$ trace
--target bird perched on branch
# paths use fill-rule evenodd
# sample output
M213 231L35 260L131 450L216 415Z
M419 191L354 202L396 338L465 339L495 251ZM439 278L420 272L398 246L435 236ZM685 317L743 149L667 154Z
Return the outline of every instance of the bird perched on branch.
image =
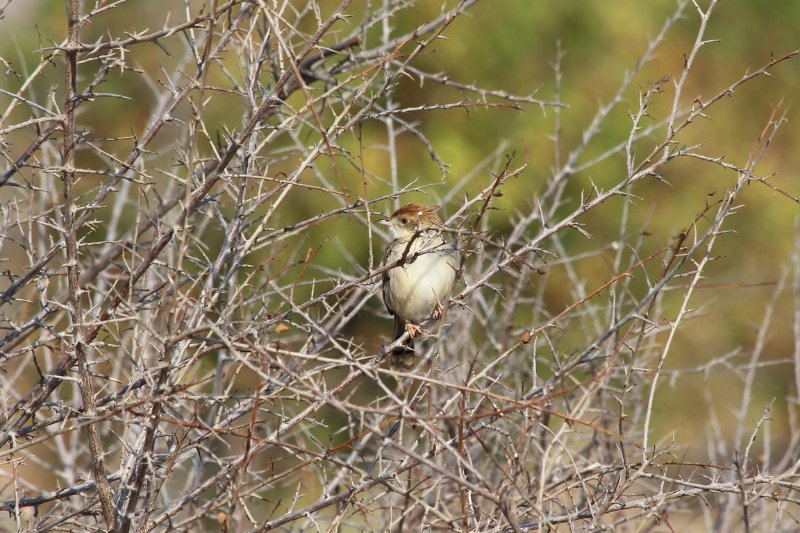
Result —
M431 315L436 321L440 318L454 284L458 264L456 250L443 236L444 227L436 212L438 205L428 206L416 204L407 204L396 211L385 221L395 238L387 247L383 257L383 265L399 264L383 273L383 297L386 308L394 317L394 340L399 338L407 331L409 335L402 347L395 348L393 352L394 362L409 367L414 363L414 339L421 331L420 324Z

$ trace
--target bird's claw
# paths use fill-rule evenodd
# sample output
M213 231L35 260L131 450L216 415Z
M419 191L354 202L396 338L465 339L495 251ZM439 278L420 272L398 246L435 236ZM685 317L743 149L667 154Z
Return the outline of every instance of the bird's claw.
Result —
M410 322L406 322L405 328L409 335L412 339L419 335L422 331L422 328L419 326Z

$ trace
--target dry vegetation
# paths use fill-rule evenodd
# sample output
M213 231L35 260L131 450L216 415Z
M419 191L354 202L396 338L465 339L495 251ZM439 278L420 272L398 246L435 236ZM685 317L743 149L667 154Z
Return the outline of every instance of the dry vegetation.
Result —
M787 107L777 104L750 148L724 158L681 140L715 105L797 53L776 57L720 83L715 94L685 94L718 2L676 2L676 10L572 145L562 140L560 96L518 96L419 66L416 60L478 1L454 2L405 31L395 17L414 15L401 0L354 2L217 1L177 8L159 30L98 32L111 12L131 9L128 1L68 1L66 40L42 45L39 64L21 67L4 57L7 82L0 98L1 209L3 274L1 321L0 504L6 527L23 531L150 530L297 531L507 531L609 528L666 530L690 525L721 530L795 530L800 519L800 428L793 424L800 381L800 303L793 303L796 349L785 357L792 387L779 401L793 420L789 438L771 446L770 406L755 401L752 389L772 327L777 299L800 292L800 250L784 269L753 344L729 355L709 354L690 369L666 371L675 336L703 303L695 296L713 261L744 187L771 187L782 206L795 202L759 168L786 119ZM463 252L459 283L442 322L429 323L415 368L401 371L386 364L390 326L379 300L380 253L388 234L377 222L393 207L422 192L429 203L438 203ZM485 164L432 189L428 177L406 177L396 140L420 142L447 175L435 138L425 137L425 121L451 109L509 108L549 114L554 128L537 141L555 146L553 166L537 175L519 210L495 210L507 182L532 173L524 150L503 144L487 148ZM656 395L667 383L696 372L730 372L741 390L735 439L726 439L710 416L711 445L704 461L687 460L673 443L654 437ZM629 210L649 202L647 184L664 180L664 168L677 160L727 177L700 213L677 223L686 230L652 250ZM569 248L577 233L596 240L585 216L613 202L619 236L606 242L588 241L610 259L605 283L587 287L575 265L581 256ZM639 75L679 21L695 25L696 40L679 70L654 83ZM393 92L402 78L442 87L458 97L404 109ZM629 133L608 151L588 158L587 147L619 107L630 109ZM551 283L569 283L573 297L554 310L543 301ZM594 185L591 170L609 162L617 167L612 185ZM142 60L136 51L156 45L164 51L165 66ZM556 83L562 74L558 56L553 62ZM638 103L625 98L641 86Z

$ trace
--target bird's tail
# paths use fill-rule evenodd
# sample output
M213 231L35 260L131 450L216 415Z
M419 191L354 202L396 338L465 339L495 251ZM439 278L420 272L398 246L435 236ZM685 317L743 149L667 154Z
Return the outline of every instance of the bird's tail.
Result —
M394 348L392 351L392 362L393 366L402 366L410 369L414 364L415 354L414 339L408 335L402 345ZM394 319L394 340L399 339L406 332L404 319L403 320L395 314Z

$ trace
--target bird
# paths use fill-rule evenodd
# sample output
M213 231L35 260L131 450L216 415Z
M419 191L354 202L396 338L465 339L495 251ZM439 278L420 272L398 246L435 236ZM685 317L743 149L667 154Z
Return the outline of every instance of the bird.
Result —
M456 249L444 236L445 228L437 214L438 205L429 206L411 203L398 208L384 223L388 225L394 238L386 248L382 262L383 266L398 264L384 271L382 275L382 295L387 310L394 318L394 341L408 331L408 337L401 346L394 348L392 354L394 364L410 367L414 364L414 339L421 331L420 324L428 318L440 319L455 282L456 274L459 267Z

